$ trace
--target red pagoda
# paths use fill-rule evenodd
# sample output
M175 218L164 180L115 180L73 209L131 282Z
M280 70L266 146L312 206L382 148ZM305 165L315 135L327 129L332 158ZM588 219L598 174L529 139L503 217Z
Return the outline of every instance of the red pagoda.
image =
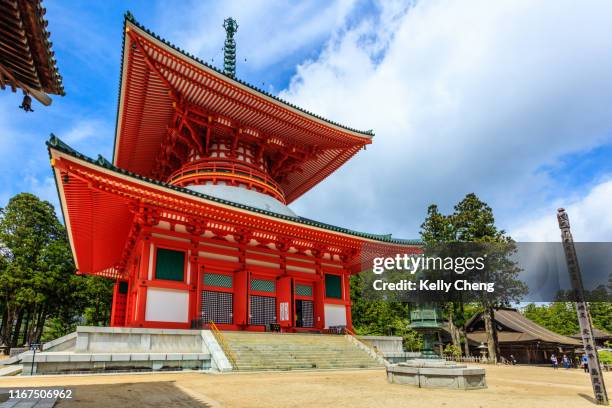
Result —
M115 279L111 326L158 328L198 328L212 321L223 330L245 330L320 331L332 327L351 327L350 275L362 271L363 260L370 254L419 251L419 241L394 239L389 235L366 234L298 217L287 205L303 195L372 141L373 133L357 131L309 113L235 78L233 67L235 22L227 22L226 61L224 73L165 41L138 24L128 12L125 22L121 77L113 162L85 157L52 136L48 145L69 238L78 272Z

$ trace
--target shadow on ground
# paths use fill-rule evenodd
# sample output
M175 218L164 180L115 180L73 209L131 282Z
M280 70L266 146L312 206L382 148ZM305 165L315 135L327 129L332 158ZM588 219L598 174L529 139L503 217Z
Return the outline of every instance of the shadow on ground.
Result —
M173 381L153 382L135 383L115 384L81 385L66 387L73 390L73 399L59 400L55 407L62 408L82 407L87 408L109 407L126 408L155 407L163 408L176 407L210 408L211 405L195 399L177 387Z
M579 396L592 403L596 405L598 404L596 399L593 397L583 393L578 393Z

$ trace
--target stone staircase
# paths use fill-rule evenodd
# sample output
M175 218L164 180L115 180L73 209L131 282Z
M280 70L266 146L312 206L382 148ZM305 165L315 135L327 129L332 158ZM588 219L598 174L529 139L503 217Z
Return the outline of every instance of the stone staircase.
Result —
M366 352L358 347L347 337L340 335L272 333L229 331L223 331L222 335L227 345L231 350L236 361L236 368L240 371L270 370L345 369L376 368L384 367Z

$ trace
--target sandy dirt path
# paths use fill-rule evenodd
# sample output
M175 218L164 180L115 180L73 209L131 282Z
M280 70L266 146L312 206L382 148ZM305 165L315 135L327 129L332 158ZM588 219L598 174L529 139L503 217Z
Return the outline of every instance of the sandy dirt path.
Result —
M61 387L74 389L74 400L64 400L56 405L60 408L83 407L99 408L111 406L125 408L150 407L234 407L238 408L295 407L391 407L514 408L566 408L594 407L589 377L580 370L557 370L541 367L486 366L488 388L483 390L461 391L424 389L387 383L384 370L297 372L286 372L206 374L192 372L126 375L16 377L0 378L0 388L27 387ZM606 373L608 388L612 388L612 373Z

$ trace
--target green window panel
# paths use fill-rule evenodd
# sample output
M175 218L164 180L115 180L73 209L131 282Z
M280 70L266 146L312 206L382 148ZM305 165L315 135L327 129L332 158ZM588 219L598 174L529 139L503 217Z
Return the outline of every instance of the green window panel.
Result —
M325 274L325 287L326 297L329 298L342 299L342 293L341 276L337 275L329 274Z
M213 286L227 288L232 288L232 276L222 274L206 273L204 277L204 284L208 286Z
M266 292L273 293L275 292L275 282L271 280L253 279L251 281L251 290L256 291Z
M175 281L184 281L184 276L185 254L183 251L178 251L161 248L157 248L155 275L156 279L170 280Z
M120 294L127 294L128 292L128 282L122 281L120 283L119 281L118 292Z
M301 296L312 296L312 286L306 285L297 284L296 287L296 295Z

